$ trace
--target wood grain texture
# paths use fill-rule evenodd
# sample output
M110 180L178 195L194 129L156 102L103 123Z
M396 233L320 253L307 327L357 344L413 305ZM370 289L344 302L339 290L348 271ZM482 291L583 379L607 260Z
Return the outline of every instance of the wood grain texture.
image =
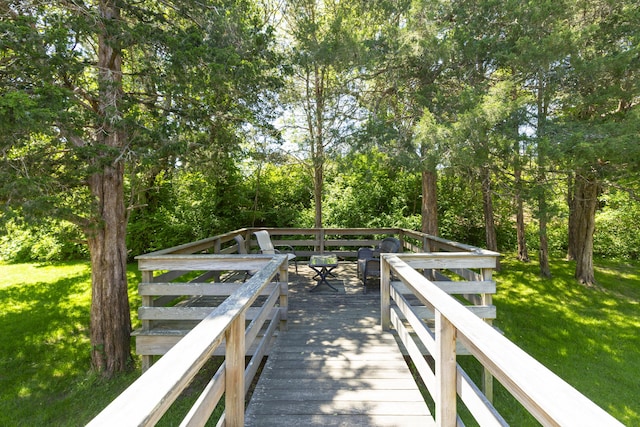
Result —
M355 263L341 263L339 279L345 280L345 293L309 293L311 285L303 281L293 280L289 291L288 330L279 336L271 352L246 412L245 426L303 426L425 426L436 425L411 374L393 335L383 331L379 324L379 291L374 287L365 295L355 275ZM300 268L301 272L311 269L305 266Z

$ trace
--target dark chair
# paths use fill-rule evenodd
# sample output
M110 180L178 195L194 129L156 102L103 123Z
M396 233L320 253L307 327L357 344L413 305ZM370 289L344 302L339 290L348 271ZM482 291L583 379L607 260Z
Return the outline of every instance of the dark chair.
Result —
M378 277L380 276L380 262L379 258L372 248L363 247L358 249L357 260L357 275L362 280L364 287L364 291L366 294L366 289L367 277L371 276Z
M400 241L398 239L390 237L386 237L388 238L383 239L379 247L379 253L397 253L400 251L401 245Z
M358 249L357 271L358 277L362 280L365 294L366 290L367 279L370 277L380 277L380 253L399 253L401 246L400 240L389 237L382 240L380 244L376 250L365 247Z

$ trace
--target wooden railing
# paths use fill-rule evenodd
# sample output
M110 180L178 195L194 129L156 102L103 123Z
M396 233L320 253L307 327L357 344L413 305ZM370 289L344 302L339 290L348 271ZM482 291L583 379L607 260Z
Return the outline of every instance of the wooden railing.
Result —
M233 237L240 235L248 242L248 249L256 251L258 246L252 234L258 230L268 230L275 245L292 246L296 249L296 254L303 258L317 253L328 252L336 253L340 258L355 258L359 247L377 245L383 237L390 236L397 237L402 243L404 251L411 252L468 251L473 251L478 248L412 230L397 228L380 228L376 229L362 228L279 228L259 227L261 228L245 228L182 245L158 251L138 258L143 259L149 256L172 254L194 254L199 253L222 254L229 254L238 253L238 247Z
M492 276L499 254L405 229L268 229L275 244L294 246L299 257L327 251L355 258L358 247L376 245L384 235L401 239L404 254L384 255L381 264L381 320L384 328L394 327L436 404L436 421L439 426L454 426L458 421L456 394L481 426L507 425L491 403L493 375L544 425L617 426L621 424L501 335L490 325L496 314L491 299L497 288ZM217 425L240 426L244 424L244 397L278 325L286 328L288 267L286 255L239 255L234 236L243 235L250 249L258 247L251 235L256 229L247 228L138 257L144 280L140 283L142 331L162 331L165 323L191 321L189 334L183 329L170 327L145 344L144 333L137 336L138 352L144 351L143 364L146 372L92 421L90 425L154 425L192 380L214 353L224 354L225 360L183 421L182 425L204 425L224 392L225 412ZM485 374L478 388L455 361L458 354L471 354L484 366ZM226 298L218 307L198 307L180 302L194 300L196 296L213 296ZM247 271L256 273L244 283L220 283L221 274ZM436 363L433 370L425 360L424 354L430 354ZM260 307L250 307L261 294L265 299ZM152 367L150 362L153 354L165 354ZM254 355L245 367L245 355L249 353Z
M360 247L377 245L383 237L392 236L399 238L405 252L473 251L477 248L411 230L392 228L366 229L362 228L342 229L244 228L209 238L137 257L142 275L139 291L142 302L137 314L142 326L132 333L136 340L136 353L141 355L143 372L149 368L156 357L166 353L217 305L214 296L222 297L230 295L239 285L230 283L220 283L224 273L256 269L248 264L250 257L227 258L226 264L219 262L213 267L199 268L196 260L207 254L231 256L240 252L235 237L242 236L248 252L256 253L259 248L252 234L258 230L268 230L276 246L294 246L299 259L323 252L332 252L343 258L355 258ZM495 318L495 308L491 303L491 294L495 292L495 283L492 290L488 288L472 296L473 289L468 288L467 296L475 306L470 308L488 322ZM190 267L183 268L179 261L169 264L169 259L188 260ZM252 308L247 311L247 318L252 320L256 309ZM224 348L220 347L215 354L224 355ZM253 348L248 346L247 352L253 355Z
M384 255L381 264L381 321L384 329L395 328L435 403L435 418L438 426L462 425L457 408L458 396L480 426L503 426L507 424L486 396L457 363L457 341L473 356L544 426L623 426L619 422L506 338L449 294L465 292L468 285L481 293L494 287L486 273L495 267L497 254L478 250L472 252L393 255ZM423 345L433 357L435 368L431 368L423 356ZM411 305L405 294L414 295L423 304L419 308ZM443 270L462 278L461 282L447 280ZM424 315L425 306L432 315Z
M286 255L178 255L166 253L153 254L139 258L140 268L145 272L164 270L175 272L199 271L214 272L233 270L256 270L255 274L248 280L240 285L218 306L211 311L183 338L95 418L91 421L90 426L138 426L155 424L162 416L224 341L225 349L225 361L215 374L185 418L182 425L204 425L224 392L225 400L225 412L218 424L230 426L242 426L244 422L244 398L254 376L278 325L286 320L288 268ZM183 288L180 292L190 293L189 286L194 286L205 294L213 292L217 285L209 283L171 284L157 282L148 284L158 294L169 293L175 296L176 290L170 290L171 285ZM260 294L267 294L266 301L247 327L247 311ZM245 368L245 353L270 316L264 335L257 345L252 358ZM280 281L275 284L271 283L277 275ZM166 308L156 312L166 314ZM152 303L147 310L153 310ZM279 309L274 308L279 301Z

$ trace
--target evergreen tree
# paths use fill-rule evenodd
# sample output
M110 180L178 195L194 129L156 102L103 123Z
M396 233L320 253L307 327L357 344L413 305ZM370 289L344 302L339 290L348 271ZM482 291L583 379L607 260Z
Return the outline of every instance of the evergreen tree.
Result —
M179 162L185 165L193 151L205 151L214 158L219 157L211 142L218 141L222 128L232 132L252 116L252 108L260 99L260 89L274 81L266 71L273 64L268 47L270 36L261 29L251 2L233 0L210 3L196 3L177 0L170 2L97 0L89 2L46 2L25 0L5 2L0 8L1 55L0 90L0 111L3 185L2 201L38 215L51 215L70 220L82 228L88 243L92 267L91 339L93 368L109 376L130 366L130 314L128 305L126 271L127 250L125 242L128 216L125 171L141 177L149 173L144 166L153 165L151 176ZM228 139L217 148L227 153Z

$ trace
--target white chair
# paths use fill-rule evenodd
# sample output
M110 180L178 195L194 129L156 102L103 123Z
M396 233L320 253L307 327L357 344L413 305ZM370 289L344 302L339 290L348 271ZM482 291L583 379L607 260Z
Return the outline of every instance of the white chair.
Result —
M282 252L275 248L270 237L268 231L264 230L254 232L262 254L273 254L280 253ZM288 245L279 245L287 248L284 253L286 253L289 261L294 260L296 274L298 274L298 269L296 255L295 255L293 247Z

